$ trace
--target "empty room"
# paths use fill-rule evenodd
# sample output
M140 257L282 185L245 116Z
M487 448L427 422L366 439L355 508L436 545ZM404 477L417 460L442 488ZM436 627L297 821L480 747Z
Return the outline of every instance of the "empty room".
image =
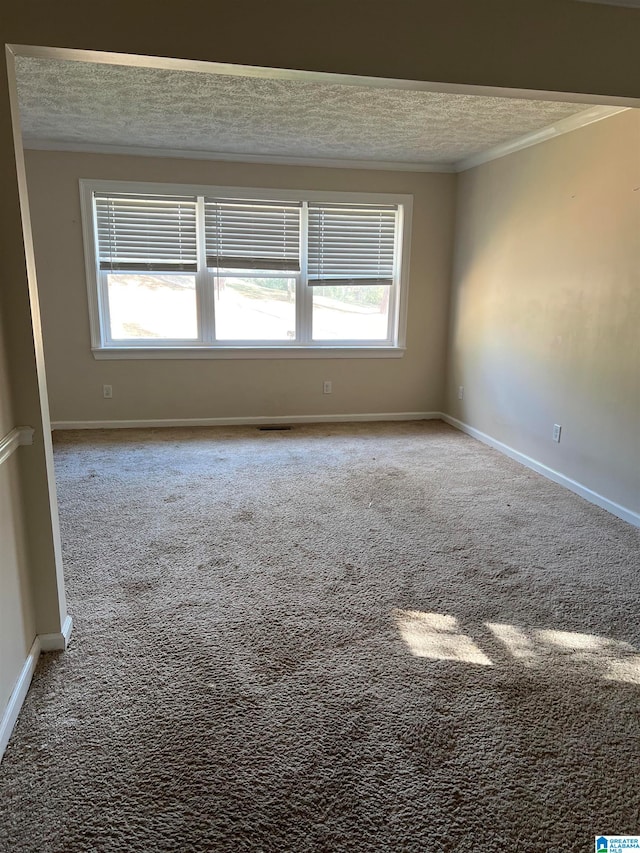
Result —
M232 851L613 850L640 844L640 630L640 90L633 75L640 8L579 0L397 4L332 4L252 3L199 9L201 20L172 25L170 14L134 0L94 26L73 3L57 17L13 8L3 32L7 55L0 344L0 851Z

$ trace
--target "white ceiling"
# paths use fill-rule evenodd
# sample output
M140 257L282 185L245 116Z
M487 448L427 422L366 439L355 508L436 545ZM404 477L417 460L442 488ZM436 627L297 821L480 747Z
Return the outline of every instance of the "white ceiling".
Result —
M169 151L216 157L287 158L297 161L330 160L349 162L374 161L377 165L449 168L494 149L561 123L577 126L586 110L585 104L422 91L406 89L330 82L189 71L19 56L15 61L23 136L26 147L79 148L85 150L140 149L142 153Z

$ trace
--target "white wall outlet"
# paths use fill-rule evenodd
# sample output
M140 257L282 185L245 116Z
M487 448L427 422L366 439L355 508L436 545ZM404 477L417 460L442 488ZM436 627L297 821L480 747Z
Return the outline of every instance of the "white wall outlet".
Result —
M113 396L113 392L112 385L108 384L104 384L103 387L103 397L106 399L111 399Z
M458 393L457 395L459 400L463 400L464 396L464 387L465 386L462 385L458 386Z
M561 433L562 427L558 424L554 424L553 429L553 440L558 443L560 442L561 437Z
M323 393L326 394L331 394L332 392L332 381L326 379L323 383Z

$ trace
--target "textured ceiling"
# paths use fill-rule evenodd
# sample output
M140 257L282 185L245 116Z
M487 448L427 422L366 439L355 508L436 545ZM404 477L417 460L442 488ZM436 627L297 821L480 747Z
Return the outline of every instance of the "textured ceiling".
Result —
M437 93L399 89L166 70L37 58L17 57L17 77L22 126L26 144L41 142L95 146L118 146L184 150L228 154L382 161L448 165L547 126L587 108L579 104Z

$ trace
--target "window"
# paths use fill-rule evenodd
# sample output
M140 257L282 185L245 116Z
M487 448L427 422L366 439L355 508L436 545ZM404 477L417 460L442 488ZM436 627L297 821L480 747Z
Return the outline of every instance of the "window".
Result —
M275 191L81 181L81 187L93 349L97 357L166 357L239 356L336 354L402 354L406 308L406 274L411 196Z

